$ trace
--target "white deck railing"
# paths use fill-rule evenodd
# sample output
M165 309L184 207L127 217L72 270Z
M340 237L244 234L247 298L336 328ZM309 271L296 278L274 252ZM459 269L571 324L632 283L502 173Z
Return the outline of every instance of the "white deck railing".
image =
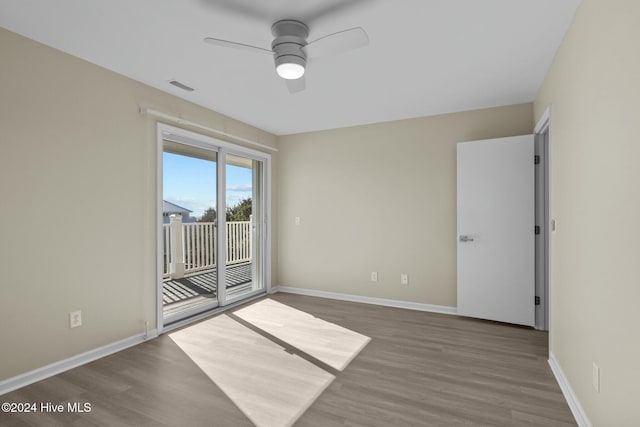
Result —
M236 264L249 261L251 260L251 241L252 237L250 221L239 221L237 222L226 222L227 255L226 262L227 265Z
M200 223L182 223L180 218L172 218L172 223L163 225L163 244L164 250L163 279L172 276L178 278L187 274L216 267L217 262L216 249L216 224L212 222ZM251 261L251 243L252 238L251 227L251 221L226 222L226 266Z
M216 238L216 227L214 223L209 222L207 223L187 223L183 224L184 252L185 274L212 268L216 266L215 246Z

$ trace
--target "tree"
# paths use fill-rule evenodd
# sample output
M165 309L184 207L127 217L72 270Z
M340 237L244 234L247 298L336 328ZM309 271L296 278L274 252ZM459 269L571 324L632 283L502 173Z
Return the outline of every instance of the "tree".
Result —
M249 221L252 213L252 198L248 198L242 200L237 204L231 207L227 207L226 216L226 221Z
M204 214L196 221L201 222L215 222L216 218L216 212L215 208L211 207L204 212Z

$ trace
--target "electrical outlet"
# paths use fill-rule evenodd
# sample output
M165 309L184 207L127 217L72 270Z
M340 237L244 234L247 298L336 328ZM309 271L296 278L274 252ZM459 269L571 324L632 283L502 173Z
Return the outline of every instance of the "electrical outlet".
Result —
M596 392L599 393L600 391L600 370L599 366L594 363L593 362L592 372L592 376L593 386Z
M409 283L408 275L406 274L401 274L400 283L403 285L408 285Z
M69 327L72 328L78 327L82 325L82 315L81 310L77 310L69 313Z
M371 272L371 281L373 282L377 282L378 280L378 273L376 272Z
M301 224L301 220L299 216L296 216L294 220L296 226L299 226Z

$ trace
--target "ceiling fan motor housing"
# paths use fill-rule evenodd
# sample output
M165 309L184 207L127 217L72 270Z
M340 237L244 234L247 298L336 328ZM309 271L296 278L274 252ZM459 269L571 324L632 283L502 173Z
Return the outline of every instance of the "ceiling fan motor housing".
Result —
M276 67L282 64L289 63L297 64L306 68L306 61L307 57L304 48L307 44L306 40L309 34L309 29L304 23L294 20L282 20L273 24L272 29L272 33L275 38L272 43L272 49L274 53L274 59Z

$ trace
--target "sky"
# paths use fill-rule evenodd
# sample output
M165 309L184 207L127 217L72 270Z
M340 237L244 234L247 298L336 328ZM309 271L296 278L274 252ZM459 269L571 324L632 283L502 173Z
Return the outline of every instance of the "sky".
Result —
M163 199L193 211L190 216L197 218L201 216L207 208L216 206L216 162L165 152L163 156ZM233 206L243 199L250 198L252 194L252 170L231 165L226 165L227 178L226 197L227 206Z

